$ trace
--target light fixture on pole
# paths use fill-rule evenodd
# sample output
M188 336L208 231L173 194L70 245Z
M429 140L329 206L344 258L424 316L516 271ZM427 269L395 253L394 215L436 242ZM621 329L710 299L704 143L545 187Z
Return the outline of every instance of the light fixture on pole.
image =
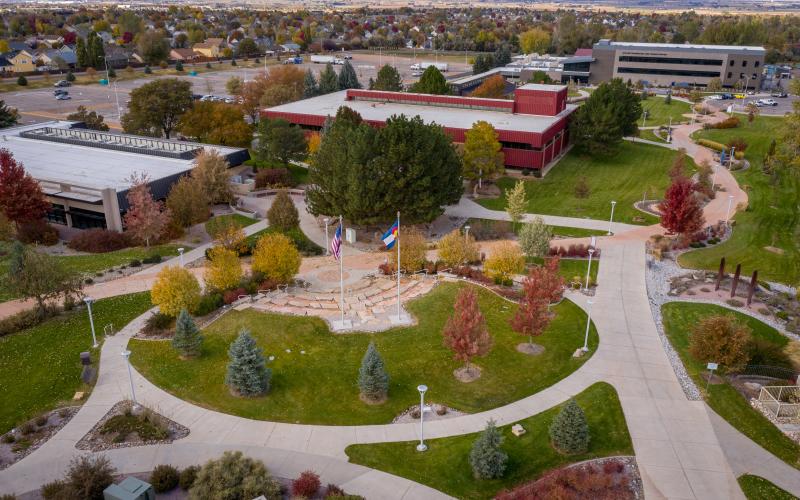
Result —
M325 231L325 243L326 255L330 255L329 240L329 229L328 231L330 219L326 217L325 219L324 217Z
M670 115L668 129L668 133L667 142L670 143L672 142L672 138L671 123L672 119Z
M734 196L729 194L728 199L728 204L726 212L726 216L725 220L726 224L728 224L732 205L732 203Z
M126 363L129 376L130 387L131 391L131 396L133 403L133 409L136 409L137 405L133 380L132 377L132 372L129 359L132 351L125 349L121 354L124 359Z
M420 394L420 442L416 447L417 451L422 452L427 451L427 446L424 442L424 412L425 408L424 403L424 397L425 393L428 389L426 385L419 385L417 388Z
M180 267L184 267L184 259L183 255L184 255L185 248L181 247L179 249L178 247L179 259Z
M731 170L732 168L732 162L734 158L735 154L735 147L732 147L731 149L731 153L730 153L728 169Z
M612 235L612 229L614 212L615 206L617 202L615 201L611 201L611 211L609 223L608 235Z
M589 288L590 273L591 271L592 257L595 250L594 248L589 248L588 252L589 254L588 268L587 269L586 280L585 291L588 292Z
M95 327L94 327L92 311L91 306L94 300L90 297L85 297L84 300L87 306L90 323L93 342L93 348L97 348L99 344L96 339Z
M466 225L464 226L465 232L465 239L468 243L469 234L469 231L471 226L470 225Z
M586 325L584 345L582 349L584 353L589 351L588 346L588 338L590 329L591 319L591 314L593 302L592 300L588 300L587 303L588 307L587 316L587 321Z

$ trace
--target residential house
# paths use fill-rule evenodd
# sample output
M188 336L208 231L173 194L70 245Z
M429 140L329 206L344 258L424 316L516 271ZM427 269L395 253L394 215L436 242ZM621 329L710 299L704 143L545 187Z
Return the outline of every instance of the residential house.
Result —
M220 38L209 38L204 42L196 43L191 48L201 56L211 58L218 58L222 55L222 51L224 47L224 39Z
M300 45L297 44L292 42L287 42L289 43L281 44L279 47L280 50L284 52L291 53L298 53L301 49Z
M59 35L46 35L40 38L40 42L46 45L51 48L63 46L64 42L64 38Z
M131 57L131 51L122 47L115 45L104 45L104 49L106 61L109 67L117 69L124 68L129 64Z
M12 71L15 73L23 73L36 71L35 57L31 50L23 50L15 53L8 60L12 66Z
M5 56L0 56L0 73L5 74L5 73L9 73L13 71L13 67L12 65Z
M10 52L14 52L26 50L30 51L32 47L23 41L9 40L8 43Z
M169 54L169 59L176 61L191 62L197 60L199 56L193 49L173 48Z
M77 63L77 58L75 52L70 50L64 51L56 49L50 49L37 53L37 59L41 65L46 67L49 69L74 69Z

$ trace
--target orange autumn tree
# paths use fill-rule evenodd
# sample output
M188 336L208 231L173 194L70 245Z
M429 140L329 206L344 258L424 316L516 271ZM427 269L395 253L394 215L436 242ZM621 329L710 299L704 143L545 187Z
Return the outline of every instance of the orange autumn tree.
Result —
M523 296L518 309L511 321L511 328L520 334L528 336L530 349L534 349L533 337L541 335L553 319L553 315L549 309L549 305L560 300L563 294L564 281L559 272L559 258L555 257L547 261L546 265L533 267L523 282Z
M453 315L449 318L444 328L444 345L453 351L454 359L465 363L464 370L469 376L476 376L470 364L474 357L485 355L491 348L492 340L485 323L485 319L480 311L477 301L477 295L472 288L463 288L459 293L455 302Z
M506 82L504 78L498 74L488 78L470 94L470 97L495 98L503 98L505 94Z

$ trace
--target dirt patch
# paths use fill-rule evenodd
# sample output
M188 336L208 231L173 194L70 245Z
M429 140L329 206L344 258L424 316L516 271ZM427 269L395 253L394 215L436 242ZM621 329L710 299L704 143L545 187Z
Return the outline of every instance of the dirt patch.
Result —
M469 383L474 381L481 377L481 368L475 365L470 365L456 369L453 373L457 380L463 383Z
M534 356L541 355L545 351L545 347L541 345L534 343L521 343L516 346L516 350L521 353L528 355Z
M780 255L784 255L785 251L783 249L771 246L765 246L764 249L769 252Z
M375 406L384 404L387 400L388 399L386 395L385 395L378 399L377 400L368 398L364 394L360 394L359 399L366 404L369 405Z
M708 371L700 374L703 381L712 385L719 385L724 383L724 379L716 374L709 374ZM710 381L709 379L710 376Z

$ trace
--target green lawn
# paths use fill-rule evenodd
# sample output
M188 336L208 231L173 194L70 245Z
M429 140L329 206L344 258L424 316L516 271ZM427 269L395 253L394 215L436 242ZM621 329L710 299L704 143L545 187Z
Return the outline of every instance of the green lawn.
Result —
M544 178L526 181L527 203L526 212L603 220L609 220L612 200L617 201L614 217L615 222L634 223L634 217L642 217L647 225L659 222L657 218L634 209L633 204L641 199L645 193L647 198L661 198L669 183L667 173L677 152L662 147L625 141L620 145L618 153L609 157L583 156L573 149ZM505 210L505 192L513 187L517 180L505 177L499 180L498 184L503 193L499 198L479 200L480 205L495 210ZM580 177L585 177L590 192L587 198L582 199L575 197L575 187Z
M206 232L214 239L219 231L231 224L238 226L236 227L243 228L259 221L257 219L236 213L214 216L205 223Z
M80 380L81 368L79 353L91 349L92 338L87 312L80 310L50 319L32 328L4 337L0 337L0 401L0 435L14 426L71 399L75 391L86 389ZM99 300L93 305L93 315L97 336L102 337L104 325L112 324L117 331L129 322L152 307L149 293L138 293ZM93 360L98 360L98 351L93 349Z
M586 272L588 267L588 259L572 259L562 258L559 263L559 274L566 280L567 284L573 281L575 277L579 277L580 283L585 283ZM597 284L597 275L600 261L597 259L593 259L590 274L590 281ZM543 263L543 258L528 258L528 262L539 264Z
M797 497L775 485L771 482L759 476L746 474L738 477L738 482L748 500L797 500Z
M81 255L63 256L56 257L61 264L66 268L74 272L82 274L93 274L97 272L104 271L111 268L129 264L132 259L141 260L151 255L158 254L164 257L170 257L179 255L177 249L182 245L170 244L152 246L148 248L142 247L129 248L111 252ZM184 248L190 249L184 245Z
M797 243L797 235L800 230L800 176L790 172L781 175L777 184L773 186L769 176L761 172L762 161L768 150L771 139L780 137L785 120L777 117L758 117L751 125L743 118L740 128L723 130L703 130L695 134L695 138L705 138L724 143L733 138L741 137L749 144L745 156L751 163L750 170L735 172L738 183L748 192L750 209L735 215L736 223L732 237L724 243L710 248L682 254L678 260L681 265L689 268L717 270L722 256L732 266L742 263L742 275L749 275L756 269L761 279L785 283L794 286L800 282L800 247ZM778 247L783 253L770 252L765 247Z
M656 96L652 96L645 100L641 101L642 111L648 111L648 116L644 122L644 126L658 126L662 125L667 126L670 122L670 118L672 118L672 124L675 125L680 122L687 122L690 120L682 116L691 112L691 104L676 99L672 99L670 104L666 104L664 97ZM640 114L638 125L642 126L642 118Z
M661 143L666 143L666 141L660 136L656 134L656 130L650 129L640 130L640 138Z
M792 466L799 468L800 446L787 437L754 408L729 384L711 385L707 392L705 382L700 376L705 369L705 363L700 363L689 355L688 350L690 331L691 327L704 317L714 314L733 314L739 322L751 327L753 337L761 338L785 347L789 340L771 327L752 317L716 305L674 302L662 306L665 331L671 343L679 354L689 374L703 393L706 401L710 407L737 429L758 444Z
M462 284L445 283L408 305L419 325L372 334L333 335L319 318L269 314L250 310L229 312L206 329L202 356L195 360L181 361L169 342L132 341L129 345L134 354L131 359L139 371L151 381L179 397L206 407L248 418L315 424L347 425L387 423L418 400L417 385L428 384L430 400L469 412L483 411L515 401L551 385L581 366L586 360L572 358L573 350L582 345L586 314L568 299L553 308L557 315L544 335L535 340L547 349L542 355L530 357L516 351L516 344L528 340L510 330L509 321L516 306L478 287L479 303L494 341L491 353L474 361L484 370L481 378L467 385L456 380L452 371L460 366L443 345L441 331L452 310L455 297ZM268 396L249 399L232 397L224 383L228 347L242 327L249 328L266 356L274 355L272 387ZM375 342L385 362L391 381L388 402L381 405L366 405L359 400L356 379L361 359L370 340ZM597 346L597 334L592 330L589 347Z
M568 238L581 238L595 236L603 236L608 233L605 231L561 226L552 226L548 226L551 230L553 235ZM497 220L477 218L469 218L465 224L474 228L479 225L484 225L488 224L494 226L497 232L509 233L513 232L517 234L523 225L518 224L513 229L510 221ZM558 242L554 239L553 243L554 245Z
M500 428L504 438L503 449L509 457L504 478L489 480L474 479L467 457L478 434L472 434L428 440L429 450L421 454L415 448L417 441L409 442L350 445L345 450L352 462L391 473L432 487L457 498L466 499L482 499L491 498L500 491L534 480L545 471L579 461L605 456L633 454L631 441L616 391L608 383L598 382L574 397L586 414L591 436L589 452L574 456L562 455L550 446L548 429L560 406L519 421L527 431L522 437L514 437L508 425Z

